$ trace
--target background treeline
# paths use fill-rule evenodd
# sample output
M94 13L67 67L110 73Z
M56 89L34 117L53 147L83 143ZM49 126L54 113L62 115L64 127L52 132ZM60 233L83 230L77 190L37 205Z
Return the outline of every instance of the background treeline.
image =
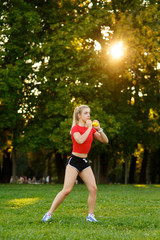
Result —
M159 18L159 5L157 0L146 1L142 0L43 0L3 0L0 7L0 166L0 182L9 182L10 176L23 175L39 178L46 175L54 176L61 183L63 179L67 156L71 154L72 146L70 132L73 111L76 106L82 104L88 104L91 109L92 120L98 119L109 139L109 145L104 145L95 141L89 155L98 183L160 183L160 80L158 72L159 61ZM110 45L122 41L125 49L122 57L116 60L109 53ZM98 50L97 46L102 46Z

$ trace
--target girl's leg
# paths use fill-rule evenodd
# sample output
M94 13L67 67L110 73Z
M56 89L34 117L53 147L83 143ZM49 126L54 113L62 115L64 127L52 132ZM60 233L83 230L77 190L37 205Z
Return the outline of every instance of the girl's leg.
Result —
M89 214L93 214L94 212L96 202L96 198L97 188L95 178L93 173L91 167L87 167L89 168L84 169L79 175L86 185L89 191L88 203L89 209Z
M55 198L53 202L49 211L50 214L54 214L53 213L59 205L63 202L67 195L71 192L75 182L78 175L78 171L73 167L69 165L67 165L66 168L65 174L64 185L62 191L59 192Z

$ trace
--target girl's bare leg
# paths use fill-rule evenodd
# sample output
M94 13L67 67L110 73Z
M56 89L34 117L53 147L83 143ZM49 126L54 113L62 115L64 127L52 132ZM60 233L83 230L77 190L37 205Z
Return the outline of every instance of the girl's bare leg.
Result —
M71 192L75 182L78 175L78 171L73 167L69 165L67 165L66 168L65 174L64 185L62 191L59 192L55 198L53 202L49 211L49 213L53 214L53 213L59 205L63 202L67 195Z
M96 198L97 188L95 178L93 173L91 167L87 167L89 168L84 169L79 175L86 185L89 191L88 204L89 209L89 213L92 213L93 215L94 211L96 202Z

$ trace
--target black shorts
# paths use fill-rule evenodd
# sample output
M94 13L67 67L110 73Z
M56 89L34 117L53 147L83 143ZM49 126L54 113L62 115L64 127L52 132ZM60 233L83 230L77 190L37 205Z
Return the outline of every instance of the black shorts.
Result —
M81 158L76 156L72 154L68 160L68 165L70 165L75 168L76 168L77 171L80 172L87 168L88 167L90 167L90 162L89 164L88 158Z

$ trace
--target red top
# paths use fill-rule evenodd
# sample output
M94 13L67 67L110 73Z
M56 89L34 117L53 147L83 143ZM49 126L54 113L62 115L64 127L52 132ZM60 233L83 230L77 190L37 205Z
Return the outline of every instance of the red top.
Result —
M73 145L73 152L80 153L88 154L89 150L90 150L93 139L93 136L96 131L94 128L92 128L85 142L82 144L77 143L73 136L73 135L75 132L79 132L82 136L85 133L88 128L86 127L84 127L78 125L74 126L71 130L71 134Z

